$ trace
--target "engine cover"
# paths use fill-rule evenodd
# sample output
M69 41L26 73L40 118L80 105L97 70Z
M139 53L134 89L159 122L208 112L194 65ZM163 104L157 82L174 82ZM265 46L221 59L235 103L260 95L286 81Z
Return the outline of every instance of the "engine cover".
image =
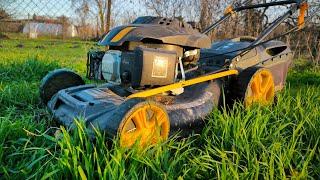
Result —
M135 67L141 67L133 72L132 81L133 86L160 85L166 85L174 83L175 79L175 69L177 61L177 57L175 52L165 50L149 48L144 48L140 47L135 49L136 56L135 63L136 63Z
M176 70L177 59L177 55L175 51L170 51L161 49L138 47L133 51L129 51L109 50L105 52L101 61L101 70L103 79L110 83L118 85L129 85L135 88L139 87L148 86L158 86L171 84L175 82ZM93 63L92 58L90 63Z
M106 52L102 59L102 74L104 79L111 83L116 84L121 84L120 72L121 58L121 51L115 50L110 50Z

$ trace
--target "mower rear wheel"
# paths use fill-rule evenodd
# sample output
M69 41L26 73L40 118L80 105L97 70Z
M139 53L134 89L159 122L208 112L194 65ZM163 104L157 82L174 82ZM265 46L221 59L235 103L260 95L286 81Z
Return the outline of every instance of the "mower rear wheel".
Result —
M41 101L45 104L47 104L56 93L61 90L64 89L75 86L84 85L85 83L83 79L77 74L70 70L64 69L59 69L50 72L42 79L41 84L39 89Z
M128 110L124 115L119 126L118 133L120 137L120 145L123 147L130 147L137 142L139 143L139 146L143 147L149 144L154 144L159 142L168 138L170 129L170 124L169 117L165 108L161 105L153 101L145 101L137 100L135 104L127 109Z
M266 105L271 104L274 102L275 94L275 86L272 74L268 69L264 68L260 68L254 67L256 68L250 68L240 73L238 77L234 86L231 86L231 91L235 99L238 100L242 101L244 103L245 107L249 107L253 104L257 104Z

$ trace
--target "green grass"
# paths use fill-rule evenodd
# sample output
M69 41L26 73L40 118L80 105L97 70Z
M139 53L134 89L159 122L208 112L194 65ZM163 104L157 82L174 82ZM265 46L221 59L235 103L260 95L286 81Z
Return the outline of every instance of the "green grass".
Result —
M47 72L56 68L65 67L73 69L84 77L85 73L86 53L92 44L78 41L42 40L33 40L21 39L17 40L0 40L0 174L0 178L23 179L56 179L83 178L94 179L98 178L109 179L247 179L282 179L286 178L307 179L318 179L320 175L320 150L319 146L320 128L320 70L300 60L295 62L293 68L289 74L287 87L279 96L278 104L271 107L253 107L246 110L240 105L236 106L229 112L214 110L208 119L207 125L200 135L194 135L184 139L174 137L167 141L149 148L141 152L136 148L129 150L120 148L117 141L108 142L103 134L96 132L97 139L93 142L89 140L88 132L84 129L82 124L78 122L76 131L71 133L60 127L61 134L55 136L57 124L53 121L49 113L39 104L38 87L41 79ZM19 44L23 44L23 48L15 47Z

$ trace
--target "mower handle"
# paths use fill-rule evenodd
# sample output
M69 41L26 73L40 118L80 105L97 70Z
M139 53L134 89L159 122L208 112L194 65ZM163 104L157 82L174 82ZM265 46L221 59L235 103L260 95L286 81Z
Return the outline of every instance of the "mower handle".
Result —
M307 1L305 0L286 0L284 1L280 1L267 3L250 5L240 6L236 7L228 6L225 11L224 16L219 19L219 20L208 27L203 31L202 32L203 34L207 34L210 32L226 20L231 16L237 12L239 12L245 10L260 8L266 7L265 8L273 6L287 5L290 4L296 4L296 8L291 8L294 9L299 9L301 4ZM282 19L284 20L288 17L284 18ZM292 13L289 15L290 16Z

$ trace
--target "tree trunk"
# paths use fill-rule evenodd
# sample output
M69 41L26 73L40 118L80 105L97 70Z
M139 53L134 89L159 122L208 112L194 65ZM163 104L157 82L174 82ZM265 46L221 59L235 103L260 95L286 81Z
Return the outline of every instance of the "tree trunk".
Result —
M106 26L105 29L107 33L110 29L111 17L111 10L112 0L108 0L106 1L107 5L106 20Z

